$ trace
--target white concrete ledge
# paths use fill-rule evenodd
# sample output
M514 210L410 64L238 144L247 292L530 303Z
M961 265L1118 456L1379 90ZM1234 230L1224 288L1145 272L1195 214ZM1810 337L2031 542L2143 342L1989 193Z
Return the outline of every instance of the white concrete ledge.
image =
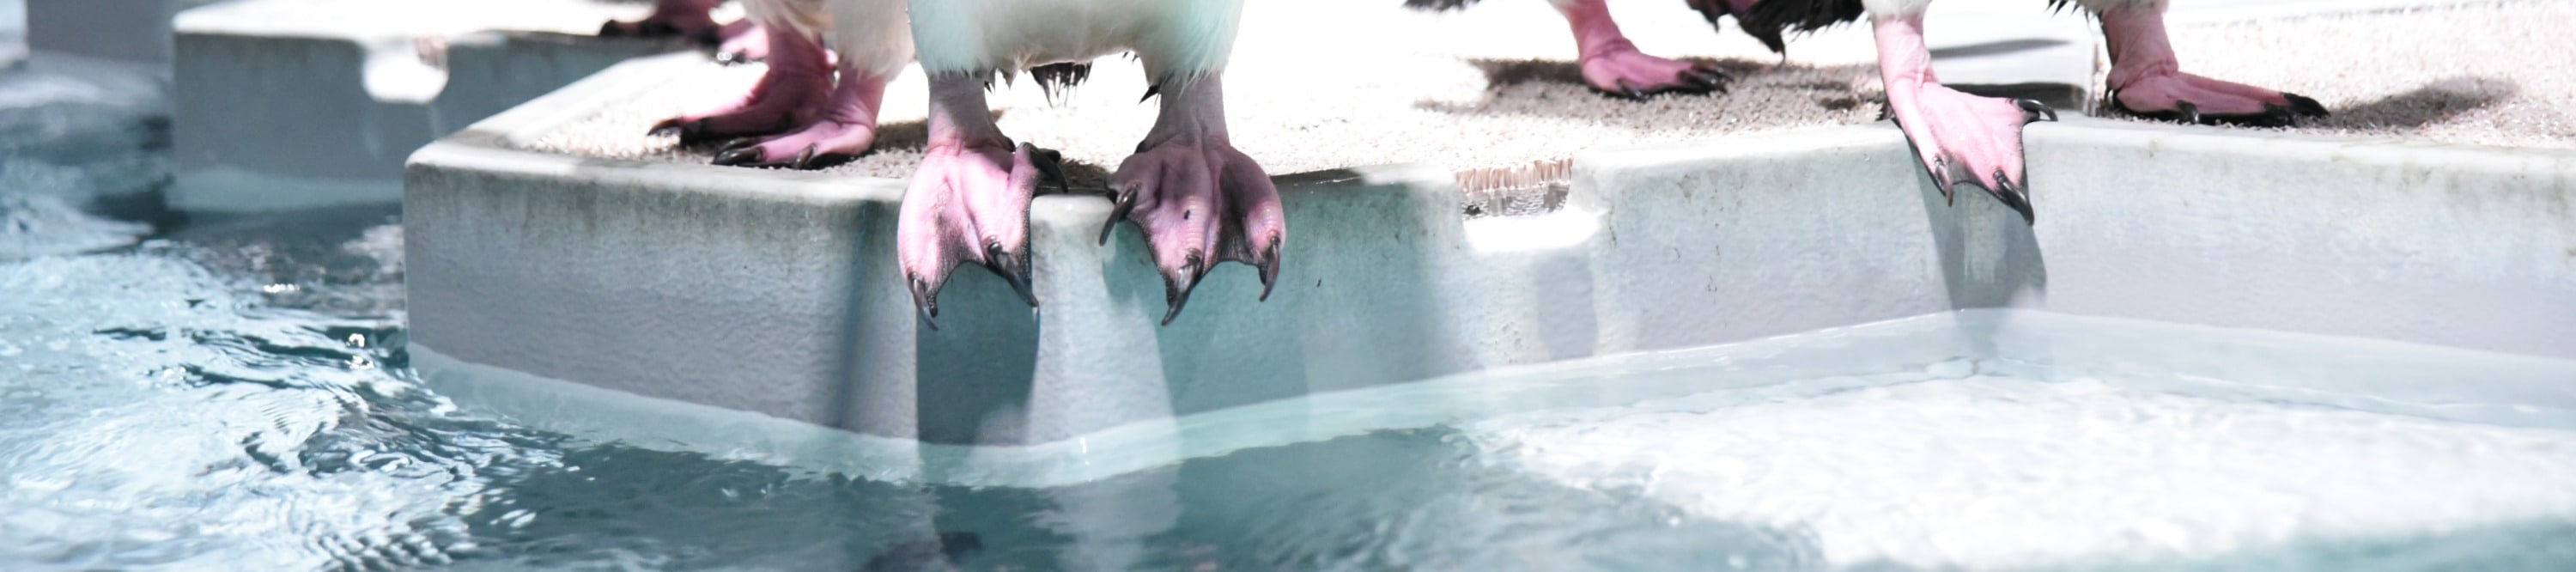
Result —
M1291 227L1281 285L1266 304L1251 269L1229 264L1210 275L1177 323L1161 328L1162 289L1132 228L1104 248L1091 242L1109 204L1098 196L1042 196L1032 211L1036 291L1046 307L1033 314L988 272L960 271L942 298L942 331L920 328L891 254L901 181L541 154L516 147L644 84L608 72L486 121L413 154L404 190L412 341L423 376L480 394L548 380L852 431L882 442L1075 450L1102 436L1306 396L1597 356L1715 344L1966 308L2023 307L2077 314L2392 340L2557 358L2576 358L2576 153L2445 146L2079 120L2034 126L2027 135L2037 227L1973 190L1948 207L1911 162L1899 133L1883 125L1721 138L1691 147L1597 151L1578 158L1567 207L1544 217L1465 219L1449 174L1422 167L1384 166L1278 177Z
M174 93L173 141L181 172L167 200L175 207L192 210L241 211L397 200L403 158L432 140L630 58L687 49L685 42L594 38L584 34L611 18L639 16L644 5L614 5L572 0L388 0L368 3L321 0L242 0L189 9L175 19ZM443 56L444 66L422 56L424 48Z

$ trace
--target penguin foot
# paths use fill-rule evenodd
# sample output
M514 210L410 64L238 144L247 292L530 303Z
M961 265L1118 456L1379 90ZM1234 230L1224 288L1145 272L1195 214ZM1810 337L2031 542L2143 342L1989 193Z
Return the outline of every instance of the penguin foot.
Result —
M1036 187L1044 180L1063 182L1057 153L1023 143L1013 147L1007 139L945 144L935 142L927 148L902 202L897 231L898 261L922 319L933 329L937 329L937 297L955 268L966 263L980 264L1003 278L1032 307L1036 307L1030 252L1029 210Z
M2054 111L2036 100L2010 100L1969 95L1937 84L1925 84L1904 98L1890 92L1890 111L1945 199L1954 203L1957 186L1976 186L2023 216L2028 224L2036 221L2027 197L2020 129L2030 121L2057 119Z
M1585 82L1596 91L1609 96L1637 100L1664 93L1703 94L1726 91L1730 79L1712 65L1673 60L1647 55L1629 45L1584 57L1580 63Z
M2221 124L2257 127L2283 127L2295 125L2299 119L2328 116L2328 111L2316 100L2295 94L2175 72L2139 76L2116 88L2112 98L2113 107L2123 113L2152 120L2205 125Z
M877 110L882 102L886 81L879 78L870 78L856 72L844 71L843 77L819 119L796 131L775 137L742 141L723 150L713 160L718 165L761 166L783 166L801 170L817 169L848 162L868 151L876 133Z
M833 92L833 72L822 46L817 41L769 29L769 44L773 50L769 68L746 96L734 102L703 112L687 114L662 121L651 127L652 134L676 134L683 146L731 139L746 136L778 133L810 123L826 111Z
M1145 233L1154 265L1165 278L1168 309L1161 323L1169 325L1184 307L1194 286L1218 263L1232 261L1254 266L1264 286L1261 299L1266 301L1278 277L1285 235L1284 210L1274 184L1256 162L1219 138L1172 138L1151 140L1123 162L1112 178L1116 192L1114 208L1102 227L1100 240L1104 245L1120 220L1131 221Z

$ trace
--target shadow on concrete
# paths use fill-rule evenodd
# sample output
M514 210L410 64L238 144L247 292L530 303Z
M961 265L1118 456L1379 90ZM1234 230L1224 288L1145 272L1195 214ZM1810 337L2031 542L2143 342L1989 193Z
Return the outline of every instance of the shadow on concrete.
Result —
M924 442L946 444L1030 444L1028 419L1037 371L1039 340L1043 329L1037 314L999 277L981 266L967 265L956 269L939 297L938 331L923 325L914 330L917 438ZM861 229L892 241L893 227ZM892 267L896 261L886 259L869 263Z
M2041 38L2025 38L1949 47L1929 50L1931 57L1937 59L1990 56L2040 50L2066 45L2071 43L2061 39Z
M1439 199L1401 185L1369 186L1356 171L1330 170L1275 177L1290 225L1278 285L1265 303L1257 270L1245 264L1223 264L1205 277L1176 321L1155 331L1172 414L1183 415L1307 395L1318 392L1379 385L1430 377L1456 369L1440 364L1443 359L1464 359L1459 348L1433 318L1455 299L1432 283L1430 254L1423 244L1445 231L1423 228L1424 201ZM1108 277L1111 295L1127 306L1155 309L1155 319L1165 307L1165 284L1153 268L1141 263L1113 268ZM1119 247L1143 255L1144 237L1129 224L1115 239ZM1436 209L1446 224L1462 224L1455 204Z
M2457 76L2436 81L2409 91L2354 105L2342 106L2329 105L2329 117L2303 120L2297 129L2346 129L2368 131L2389 131L2398 134L2410 134L2429 126L2445 123L2461 116L2505 101L2519 93L2519 83L2509 79L2474 76ZM2106 95L2096 102L2100 109L2107 110L2106 116L2147 122L2118 112L2106 90Z
M1580 67L1572 61L1479 59L1469 61L1486 75L1490 86L1482 100L1472 103L1426 100L1417 103L1416 108L1458 115L1515 115L1569 119L1641 130L1688 128L1718 133L1813 125L1864 123L1875 117L1878 110L1860 105L1878 94L1867 90L1876 76L1875 66L1853 65L1818 67L1739 59L1685 58L1691 62L1711 64L1731 79L1727 92L1715 94L1664 94L1639 102L1607 97L1592 90L1583 80Z
M1973 186L1958 186L1953 199L1947 199L1920 166L1913 166L1952 310L2036 305L2047 291L2047 272L2044 254L2036 241L2036 228L1988 193ZM1995 324L1963 325L1962 338L1969 341L1968 355L1996 355L1995 337L2001 328ZM2035 213L2042 220L2050 214L2043 208ZM2043 186L2033 193L2049 192Z
M2394 128L2413 130L2440 123L2511 98L2519 91L2519 85L2510 79L2463 76L2440 80L2412 90L2353 106L2330 109L2332 115L2307 126L2326 128Z

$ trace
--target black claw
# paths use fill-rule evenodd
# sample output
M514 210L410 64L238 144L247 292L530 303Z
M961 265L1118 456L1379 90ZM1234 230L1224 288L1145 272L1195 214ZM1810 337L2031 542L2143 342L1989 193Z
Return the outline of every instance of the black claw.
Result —
M1647 94L1622 79L1617 82L1619 88L1622 96L1632 100L1645 100Z
M2032 208L2028 201L2026 192L2015 184L2000 169L1993 174L1996 182L1995 188L1988 191L1997 199L2023 216L2027 224L2035 225L2035 216Z
M1158 81L1158 83L1151 84L1140 99L1139 103L1153 99L1159 92L1161 85Z
M648 129L648 136L670 136L678 134L682 128L681 122L677 118L673 118L658 122Z
M792 168L798 170L811 170L815 167L814 163L817 149L817 144L810 144L801 151L797 157L791 164Z
M1098 243L1104 246L1111 235L1117 224L1128 217L1134 208L1139 190L1131 186L1121 190L1115 199L1113 209L1104 222L1099 233Z
M754 146L730 149L720 153L713 160L713 165L726 166L736 166L747 165L760 162L763 158L764 153L761 147Z
M1168 311L1160 324L1166 326L1174 321L1185 305L1195 284L1205 271L1202 265L1202 255L1197 252L1191 252L1185 259L1185 267L1179 270L1178 274L1166 273Z
M719 149L727 151L750 147L757 145L762 142L762 138L754 136L746 136L727 140L719 145Z
M934 288L925 277L912 276L909 282L918 313L923 321L934 331L940 329L936 317L938 312Z
M1020 297L1033 308L1038 307L1039 303L1033 292L1032 268L1029 260L1016 257L1005 251L1000 243L988 243L986 247L987 267L1006 281Z
M2177 101L2177 111L2178 117L2181 122L2191 124L2205 124L2204 120L2197 108L2196 104L2188 101Z
M1069 179L1063 174L1061 153L1051 149L1038 148L1026 142L1020 145L1029 150L1032 158L1032 162L1044 178L1041 184L1047 181L1055 182L1059 193L1070 193Z
M1934 180L1936 189L1940 191L1944 197L1946 205L1955 205L1955 198L1953 188L1957 180L1954 176L1955 169L1946 154L1935 156L1934 164L1929 166L1928 172Z
M2043 117L2047 121L2056 122L2058 118L2054 110L2044 103L2031 99L2017 99L2012 102L2024 111L2025 117L2025 122L2036 121Z
M1680 81L1701 92L1715 92L1722 93L1726 92L1730 78L1715 68L1704 64L1699 64L1683 70L1677 74Z
M1265 302L1272 292L1276 282L1281 266L1281 248L1280 239L1274 238L1261 255L1260 261L1256 265L1264 288L1258 301Z
M755 60L746 53L738 51L724 51L716 54L715 59L717 63L729 66L747 64Z
M683 124L678 131L679 143L684 146L691 146L701 144L715 137L709 132L707 120L701 119Z
M2259 127L2288 127L2296 125L2295 116L2291 110L2285 106L2265 103L2263 112L2241 121L2247 125ZM2227 119L2221 116L2220 120L2224 121Z
M2329 111L2322 104L2315 100L2298 94L2283 92L2282 95L2289 101L2291 111L2301 116L2310 117L2324 117L2329 116Z
M620 26L620 22L611 20L602 24L596 35L600 37L618 37L623 34L623 30Z

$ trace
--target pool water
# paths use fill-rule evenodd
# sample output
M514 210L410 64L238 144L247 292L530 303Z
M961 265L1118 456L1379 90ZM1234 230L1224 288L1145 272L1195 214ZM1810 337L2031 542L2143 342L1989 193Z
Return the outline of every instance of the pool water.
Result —
M1178 453L1110 467L1072 456L987 483L849 463L830 467L526 424L422 378L405 346L400 215L389 205L238 216L158 212L149 189L169 178L165 86L145 72L37 60L0 76L0 570L1455 570L2576 570L2576 377L2573 363L2295 338L2218 342L2136 324L1989 312L1955 320L1969 338L1924 336L1926 321L1891 326L1903 336L1820 332L1740 346L1489 373L1214 412L1180 423Z
M2208 379L2192 391L2077 373L1943 362L1909 371L1691 391L1623 401L1455 415L1442 421L1246 448L1062 486L962 486L900 482L589 439L514 424L456 404L418 383L403 348L399 228L391 211L345 210L195 221L132 248L0 263L0 570L365 570L422 567L462 570L1206 570L2204 569L2221 570L2565 570L2576 560L2576 414L2546 407L2472 416L2514 421L2490 423L2264 397L2280 392ZM1687 353L1661 357L1653 377L1716 376L1725 359L1692 366ZM1585 372L1476 379L1496 395ZM1598 369L1605 386L1642 374L1631 365Z

